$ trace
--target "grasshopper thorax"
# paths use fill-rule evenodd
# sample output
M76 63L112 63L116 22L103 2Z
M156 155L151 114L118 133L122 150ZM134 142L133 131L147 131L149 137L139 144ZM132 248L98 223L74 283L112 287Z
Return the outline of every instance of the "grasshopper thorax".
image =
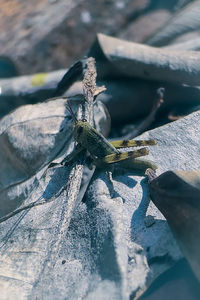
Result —
M87 120L85 119L81 119L83 120L77 120L74 125L75 125L74 132L74 137L76 141L77 142L82 144L85 134L91 126Z

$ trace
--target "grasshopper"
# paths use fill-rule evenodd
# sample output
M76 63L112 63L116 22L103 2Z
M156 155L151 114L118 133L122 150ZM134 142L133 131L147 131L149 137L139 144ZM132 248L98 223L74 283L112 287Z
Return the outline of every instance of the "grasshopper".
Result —
M138 159L139 157L144 156L149 154L149 151L147 147L144 147L134 151L121 152L117 149L126 148L139 146L156 145L156 141L152 139L148 140L122 140L109 142L105 137L92 126L90 124L85 118L81 120L77 119L71 108L69 101L67 108L71 114L73 119L74 133L74 138L77 144L74 150L63 160L61 164L68 163L73 160L78 153L84 149L88 151L91 158L91 162L100 168L111 165L115 163L120 163L120 166L127 168L143 170L144 171L149 168L153 169L154 171L158 168L154 163L148 160ZM44 204L47 200L39 202L34 202L27 205L12 212L5 216L0 218L0 223L6 220L20 212L26 209ZM51 166L54 166L53 162Z
M74 150L72 154L68 156L65 160L69 161L78 153L85 148L89 153L93 164L100 168L116 163L120 163L120 166L128 168L132 168L146 170L148 167L154 170L158 168L154 163L148 160L140 159L136 159L139 157L144 156L149 154L149 151L147 147L144 147L137 150L124 152L121 152L117 149L124 148L134 147L141 146L150 146L158 144L154 139L146 140L123 140L113 141L109 142L105 137L92 126L90 124L85 118L81 120L76 118L68 101L68 109L71 114L73 119L74 133L74 138L77 145Z

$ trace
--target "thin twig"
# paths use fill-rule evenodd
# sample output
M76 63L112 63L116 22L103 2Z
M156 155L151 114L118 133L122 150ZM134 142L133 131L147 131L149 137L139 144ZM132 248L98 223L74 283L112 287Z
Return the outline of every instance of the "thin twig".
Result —
M82 113L82 118L87 118L90 123L92 123L93 119L93 105L94 97L96 89L96 75L95 62L93 58L89 58L85 60L85 63L83 71L83 88L85 99L84 111ZM82 177L84 164L85 160L85 151L83 151L84 153L81 153L81 157L79 158L79 162L76 162L70 173L70 174L67 186L67 198L72 202L70 203L74 202L72 206L75 206L76 199L78 195L80 188Z
M63 241L69 226L72 215L75 209L81 200L80 197L78 197L81 185L85 160L85 150L79 154L79 159L72 165L68 181L66 186L66 190L63 190L62 194L60 195L61 199L65 199L64 201L62 210L58 227L54 230L56 230L55 234L57 235L57 240L52 241L51 247L51 253L52 263L54 259L59 251L61 243ZM96 88L96 75L95 62L93 58L89 58L85 61L85 65L83 71L84 76L83 83L84 95L86 101L82 111L82 118L88 118L88 121L93 119L93 104L94 96Z
M156 173L153 169L149 168L148 168L145 173L145 175L146 175L148 179L148 183L149 183L157 177Z
M125 136L122 137L122 139L132 139L136 137L148 129L155 119L155 116L158 110L164 101L164 99L163 101L165 89L161 87L157 91L157 96L155 100L154 104L151 111L147 117L143 120L137 128L130 133Z
M83 82L83 93L86 101L85 106L85 117L93 127L93 114L89 114L88 112L93 111L93 106L95 97L96 89L96 78L97 74L96 73L95 62L94 58L90 57L85 62L85 68L83 71L83 77L84 75Z
M30 208L49 203L55 200L59 197L61 198L64 197L66 205L64 205L62 215L62 219L65 220L64 225L66 230L66 222L69 226L69 222L74 208L77 205L76 200L78 196L81 184L82 178L85 159L85 151L82 151L79 155L78 161L73 164L71 168L68 180L58 193L51 198L47 200L42 197L38 200L33 202L10 213L0 219L0 223L21 212ZM83 87L84 91L85 101L84 106L82 110L82 118L88 118L88 121L93 122L93 103L96 93L97 93L96 88L96 75L95 62L93 58L89 58L84 60L84 64L82 64L83 69L81 70L81 74L84 74ZM77 71L76 65L74 65L69 69L73 70L74 66ZM67 84L66 77L65 78L66 85ZM77 67L80 67L79 63ZM65 208L67 204L67 209Z

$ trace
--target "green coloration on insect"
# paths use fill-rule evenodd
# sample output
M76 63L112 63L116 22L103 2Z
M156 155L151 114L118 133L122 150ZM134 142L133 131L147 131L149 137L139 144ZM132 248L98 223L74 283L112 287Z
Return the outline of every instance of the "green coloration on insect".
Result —
M86 149L89 153L91 157L94 164L99 167L104 167L107 165L120 162L120 166L127 168L136 169L141 169L145 171L148 167L154 170L158 167L152 162L147 160L141 159L136 158L150 154L147 146L137 150L125 152L121 152L117 149L122 148L126 148L140 146L155 145L158 143L154 140L122 140L110 142L100 133L85 120L78 120L75 116L70 106L69 105L69 110L72 115L74 122L74 138L78 145L71 157L73 157L79 152L83 149Z
M128 168L132 170L137 169L144 171L149 168L155 171L157 167L154 163L148 160L138 158L149 154L148 148L144 147L140 149L133 151L123 152L119 152L118 148L125 148L138 146L157 145L156 141L152 139L148 140L122 140L110 142L100 133L85 120L78 120L74 114L69 103L67 107L71 114L73 118L74 122L74 138L77 143L75 150L62 161L62 164L65 163L67 164L74 159L77 154L82 150L85 149L89 152L92 159L92 163L101 168L110 165L114 163L120 163L120 167ZM38 206L47 203L46 198L44 201L31 203L10 213L4 217L0 218L0 223L22 211L29 208Z

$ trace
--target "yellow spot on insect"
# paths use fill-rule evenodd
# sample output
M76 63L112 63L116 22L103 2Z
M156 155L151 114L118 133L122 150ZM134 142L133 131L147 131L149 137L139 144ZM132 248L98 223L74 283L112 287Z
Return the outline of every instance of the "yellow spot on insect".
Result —
M35 87L37 86L41 86L45 84L45 80L48 74L49 73L39 73L34 75L33 75L31 79L31 85Z

